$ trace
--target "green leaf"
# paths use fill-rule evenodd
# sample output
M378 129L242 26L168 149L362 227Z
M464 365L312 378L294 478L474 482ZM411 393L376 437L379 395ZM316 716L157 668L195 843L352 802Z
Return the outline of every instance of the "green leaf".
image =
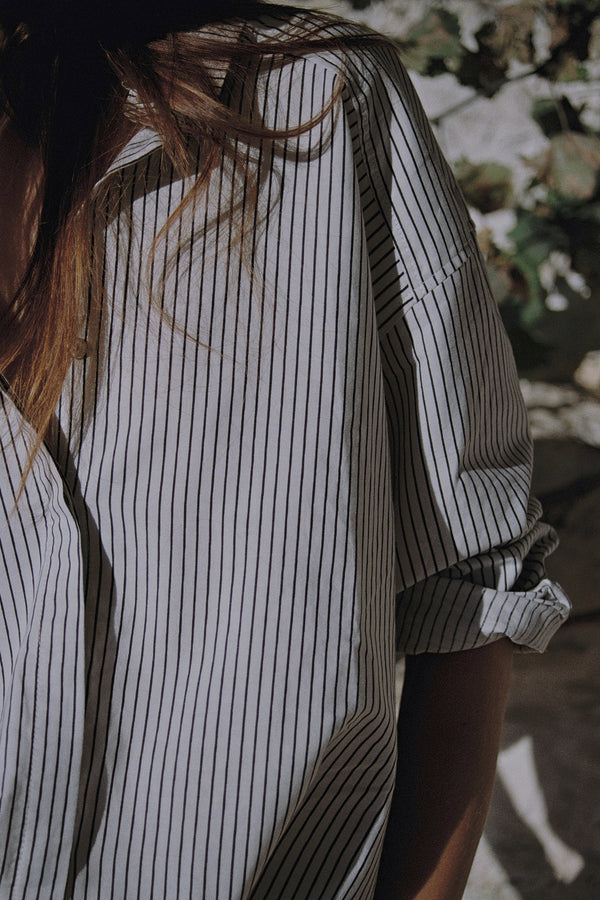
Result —
M596 283L600 272L600 202L582 204L578 209L573 211L567 209L567 214L560 220L563 227L569 236L571 247L572 267L586 276L592 283Z
M596 61L600 59L600 16L594 19L590 26L590 38L588 48L588 55L590 60Z
M542 218L531 211L520 209L517 212L517 225L507 234L515 246L515 251L512 257L513 264L523 277L526 282L528 297L520 317L524 323L532 323L540 316L544 308L545 291L539 278L539 267L550 255L554 249L568 252L569 246L568 236L555 223Z
M571 131L567 131L553 136L548 150L543 156L536 176L549 187L564 197L579 200L590 200L596 192L600 167L600 137Z
M485 47L481 47L477 52L465 51L456 72L456 76L461 84L474 88L480 93L487 97L491 97L505 84L506 78L507 65L497 60L492 51Z
M599 202L585 204L578 212L577 219L587 223L590 223L600 228L600 202ZM599 263L600 261L600 253L599 255Z
M512 194L512 178L510 169L506 166L492 161L475 164L463 157L455 163L454 170L458 181L469 204L484 213L508 207Z
M440 8L433 8L409 30L403 43L402 56L407 67L423 74L436 74L445 70L445 63L452 60L459 60L464 51L460 39L460 25L458 16Z
M508 234L516 249L516 254L524 254L530 259L538 264L545 260L553 250L561 250L567 253L569 248L568 239L561 228L555 221L541 216L532 211L519 208L517 212L517 221L515 226Z
M497 266L492 263L486 262L486 270L492 293L498 305L502 306L508 299L512 297L512 285L510 277L505 266Z
M553 73L553 78L556 82L569 83L579 81L587 82L589 79L589 74L587 68L573 55L565 52L559 55Z
M558 7L566 8L569 11L575 11L582 10L591 13L600 13L600 0L554 0L554 4Z
M532 116L547 137L551 137L562 132L566 129L579 132L584 131L579 115L579 111L574 108L567 97L563 96L556 99L540 99L535 101L532 108Z
M493 20L485 23L475 35L480 48L486 47L495 58L498 66L505 66L512 58L524 63L532 63L534 56L533 33L534 23L538 4L532 0L522 0L498 10Z

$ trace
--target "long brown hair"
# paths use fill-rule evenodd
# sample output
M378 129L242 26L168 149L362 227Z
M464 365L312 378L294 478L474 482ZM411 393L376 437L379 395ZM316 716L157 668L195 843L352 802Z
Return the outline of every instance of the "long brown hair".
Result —
M71 362L91 273L91 226L94 186L136 127L149 126L159 134L168 157L181 172L188 166L190 135L204 142L207 162L193 190L200 189L220 151L234 148L236 139L273 140L299 133L315 124L311 121L284 133L274 132L230 109L220 98L210 71L215 64L227 67L239 80L244 78L243 61L268 55L283 59L317 49L337 49L366 38L344 39L323 27L332 19L321 14L296 18L300 23L283 38L254 42L242 39L238 26L274 6L240 0L222 0L217 4L186 0L170 0L160 12L140 0L87 0L17 0L3 4L0 16L0 103L23 142L36 153L39 164L37 219L25 272L13 296L4 298L0 312L0 371L38 437L37 449L50 422ZM276 7L278 14L294 15L289 7ZM126 101L133 91L136 104Z

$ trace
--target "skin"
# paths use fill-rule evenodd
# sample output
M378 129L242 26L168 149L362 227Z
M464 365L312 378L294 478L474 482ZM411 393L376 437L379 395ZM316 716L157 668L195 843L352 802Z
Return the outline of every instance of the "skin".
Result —
M490 803L502 726L509 690L513 646L506 638L478 649L446 654L425 654L408 658L398 726L399 743L397 779L382 857L375 900L461 900Z

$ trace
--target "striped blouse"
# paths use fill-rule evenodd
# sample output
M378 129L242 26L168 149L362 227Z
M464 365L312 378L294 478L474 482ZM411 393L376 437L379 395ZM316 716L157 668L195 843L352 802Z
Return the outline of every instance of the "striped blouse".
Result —
M556 541L529 495L531 446L511 353L487 285L467 212L401 64L389 48L371 47L251 65L243 86L224 75L222 98L271 126L292 127L321 111L342 76L341 100L317 126L279 145L240 146L247 168L224 157L195 203L152 245L194 179L174 172L155 132L139 131L98 186L94 235L103 277L103 300L90 305L84 334L88 353L74 360L56 415L56 428L37 457L21 498L15 505L29 434L7 392L0 395L0 896L4 898L371 898L395 769L394 654L472 648L505 636L540 651L567 613L568 600L545 576L543 560ZM254 172L259 202L243 248L235 232L251 189ZM290 24L274 15L246 27L252 40L276 35ZM335 24L332 33L355 33L355 26Z

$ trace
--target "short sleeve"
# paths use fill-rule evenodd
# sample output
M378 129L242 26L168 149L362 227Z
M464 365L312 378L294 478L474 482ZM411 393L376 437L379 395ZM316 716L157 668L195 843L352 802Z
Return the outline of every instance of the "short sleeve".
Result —
M569 611L569 602L561 588L546 578L543 560L558 544L554 531L540 521L541 507L531 494L532 445L512 352L491 294L464 199L436 142L408 77L392 49L378 48L365 54L348 98L379 334L386 397L396 536L397 644L403 653L442 652L472 648L506 636L519 645L542 651Z

